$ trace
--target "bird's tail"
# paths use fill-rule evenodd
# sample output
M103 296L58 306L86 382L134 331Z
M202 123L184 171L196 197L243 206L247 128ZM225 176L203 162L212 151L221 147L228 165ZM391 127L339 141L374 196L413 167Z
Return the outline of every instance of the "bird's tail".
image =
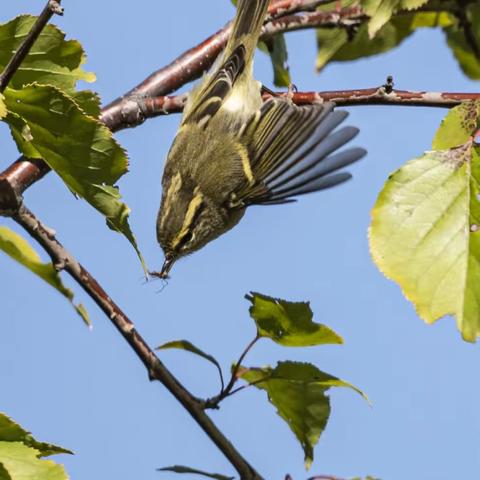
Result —
M244 45L247 53L247 57L244 61L248 64L253 56L267 11L270 0L238 0L237 5L237 12L233 22L232 31L230 38L225 49L224 58L228 58L237 47L242 44Z

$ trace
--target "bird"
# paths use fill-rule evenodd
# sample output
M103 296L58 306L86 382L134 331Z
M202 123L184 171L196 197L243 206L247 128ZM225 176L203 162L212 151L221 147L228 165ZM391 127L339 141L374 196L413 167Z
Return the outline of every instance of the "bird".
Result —
M274 205L296 201L295 197L335 186L349 179L352 175L338 170L362 158L367 152L361 148L351 148L335 152L357 135L359 129L349 126L334 130L347 117L347 112L334 110L334 104L329 102L300 106L295 105L289 97L274 97L262 102L262 84L253 78L253 59L270 0L238 0L230 37L224 50L211 69L189 93L179 128L167 156L162 179L162 196L156 224L157 239L166 257L160 272L150 272L153 277L167 278L172 267L178 259L197 251L238 224L248 207L255 205Z

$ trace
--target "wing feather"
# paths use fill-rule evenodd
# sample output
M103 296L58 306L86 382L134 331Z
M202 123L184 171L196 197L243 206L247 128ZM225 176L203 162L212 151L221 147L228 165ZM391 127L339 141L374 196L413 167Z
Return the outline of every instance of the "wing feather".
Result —
M349 179L351 175L345 172L333 173L365 156L366 151L360 148L353 148L333 154L357 135L358 129L350 126L334 131L339 124L348 116L346 111L333 111L333 104L329 103L299 107L284 99L277 98L266 101L258 113L249 120L240 135L248 149L254 181L242 184L235 192L236 204L244 206L255 204L276 204L294 201L292 197L332 187Z

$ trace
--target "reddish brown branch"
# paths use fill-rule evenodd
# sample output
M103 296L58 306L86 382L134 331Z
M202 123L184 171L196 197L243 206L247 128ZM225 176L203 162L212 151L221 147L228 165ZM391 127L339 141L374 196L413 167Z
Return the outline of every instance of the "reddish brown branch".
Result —
M338 106L381 105L416 106L450 108L459 104L463 101L480 99L480 93L431 92L411 91L388 89L383 86L364 89L347 90L339 91L307 92L296 92L292 93L280 92L266 92L262 95L265 100L273 96L282 97L289 97L296 105L306 105L328 101L334 102ZM131 102L131 112L128 108L124 108L124 116L133 122L127 126L134 127L148 118L182 112L186 99L186 94L177 96L163 96L141 100L141 108L136 102ZM141 109L143 115L136 114Z
M146 368L151 380L157 380L164 385L189 413L215 444L224 454L242 478L249 479L261 480L260 476L255 470L240 454L226 437L218 429L205 412L203 402L194 397L173 375L165 366L135 328L134 324L115 302L109 296L95 279L63 246L52 233L52 230L40 222L23 204L12 218L28 232L32 237L36 239L50 256L55 267L67 271L95 302L110 320L130 346Z

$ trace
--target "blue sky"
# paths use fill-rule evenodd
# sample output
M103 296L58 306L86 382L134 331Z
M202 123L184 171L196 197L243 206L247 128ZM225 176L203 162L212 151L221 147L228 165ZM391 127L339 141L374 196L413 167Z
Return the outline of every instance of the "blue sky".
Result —
M480 354L476 346L462 342L451 317L430 326L424 325L396 285L382 277L369 258L367 235L370 211L387 176L406 161L429 149L435 130L446 111L439 109L388 107L354 107L348 121L362 129L354 143L368 149L368 156L350 169L355 179L342 187L302 198L298 204L250 209L237 228L175 266L170 282L162 291L160 282L145 283L135 254L125 239L105 228L103 219L84 202L75 200L53 173L25 194L25 202L94 275L131 318L152 346L185 337L216 357L226 369L256 333L243 295L251 290L292 300L310 300L317 322L326 323L344 337L345 345L290 350L262 340L246 359L246 365L259 366L286 359L307 361L362 388L373 401L372 409L351 390L333 391L331 420L316 449L311 474L333 474L342 477L371 474L387 480L474 478L480 468L480 387L476 377ZM174 477L154 471L158 467L177 463L233 475L233 469L186 413L159 383L150 383L142 365L90 299L65 274L65 280L89 310L95 328L90 332L56 292L2 254L2 334L0 342L1 408L40 438L72 449L76 456L60 456L72 478L158 479ZM70 37L80 40L88 54L87 69L95 72L99 80L92 86L107 103L222 26L235 13L228 0L165 2L146 0L137 6L130 2L66 1L65 16L54 20ZM312 30L287 35L293 81L300 90L329 90L378 86L392 73L398 89L476 91L479 85L462 76L440 32L423 30L391 53L351 63L330 65L320 76L314 72L315 42ZM212 417L243 454L266 479L282 478L289 472L296 480L308 477L303 467L303 454L293 435L260 391L249 389L230 399ZM162 165L181 117L173 115L148 121L140 127L116 135L130 155L130 173L119 182L122 193L132 210L131 223L150 268L158 268L164 258L155 238L155 220L159 203ZM210 396L219 388L214 368L184 352L163 352L160 357L197 396ZM4 22L21 12L39 13L45 2L38 0L1 3L0 20ZM1 169L18 156L5 126L0 123ZM271 68L265 55L258 53L256 77L271 86ZM0 223L19 231L7 218Z

